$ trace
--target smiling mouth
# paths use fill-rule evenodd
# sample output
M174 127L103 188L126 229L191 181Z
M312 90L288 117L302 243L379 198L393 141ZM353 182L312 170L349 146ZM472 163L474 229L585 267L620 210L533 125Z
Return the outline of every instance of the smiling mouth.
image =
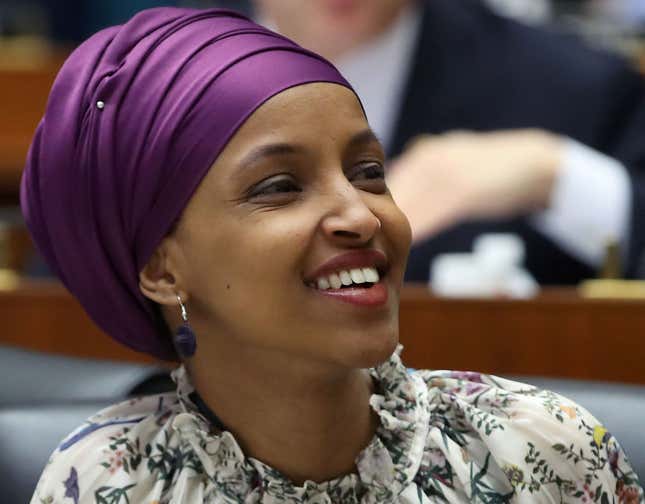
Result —
M355 268L337 271L328 275L324 275L312 282L307 283L306 285L317 290L324 291L328 291L350 289L369 289L380 282L384 276L384 272L380 271L376 268L372 267L365 267L363 268Z
M314 282L305 283L311 290L325 298L356 306L360 309L375 309L380 310L388 306L389 288L384 281L384 273L372 267L354 268L347 270L340 270L332 274L321 276Z

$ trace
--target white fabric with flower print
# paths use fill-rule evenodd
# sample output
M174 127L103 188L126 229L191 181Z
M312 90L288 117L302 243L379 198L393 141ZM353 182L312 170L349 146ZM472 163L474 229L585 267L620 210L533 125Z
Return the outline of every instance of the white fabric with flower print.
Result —
M258 460L245 456L231 433L217 430L201 415L189 396L194 390L183 367L173 373L178 392L123 402L100 412L75 431L54 452L42 476L31 504L127 503L309 504L519 502L546 503L604 502L645 503L638 480L616 440L586 410L556 394L492 376L445 371L408 371L399 360L400 347L389 360L371 371L378 389L369 402L381 421L375 437L356 459L357 472L326 482L296 486L277 471Z

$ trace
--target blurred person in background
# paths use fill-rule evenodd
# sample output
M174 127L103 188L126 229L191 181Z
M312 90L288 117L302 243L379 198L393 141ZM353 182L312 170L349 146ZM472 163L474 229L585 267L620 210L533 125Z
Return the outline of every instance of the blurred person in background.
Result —
M645 29L645 2L642 0L590 0L592 13L599 17L603 17L612 21L628 29L634 29L644 33Z
M641 75L619 57L592 49L568 36L525 25L495 14L480 0L308 0L256 0L257 17L306 47L318 51L336 63L362 97L370 121L391 158L388 185L412 224L414 243L405 279L426 282L431 260L440 253L470 250L474 237L485 232L512 232L521 236L527 246L526 267L541 284L572 284L597 275L610 242L620 245L626 277L645 277L643 223L645 196L643 173L645 164L645 87Z
M0 5L0 35L10 35L14 33L43 35L58 44L72 45L78 43L99 30L108 26L122 23L141 10L154 7L167 6L213 6L236 9L241 12L247 12L250 6L246 1L230 0L129 0L116 2L109 0L1 0Z

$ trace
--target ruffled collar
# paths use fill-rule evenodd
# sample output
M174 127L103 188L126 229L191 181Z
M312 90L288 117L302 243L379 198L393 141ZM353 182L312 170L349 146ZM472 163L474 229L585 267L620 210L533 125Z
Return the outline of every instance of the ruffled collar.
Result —
M411 485L420 467L429 428L430 411L427 387L421 378L408 372L398 357L403 347L399 346L389 360L370 371L378 390L370 397L370 405L380 418L380 424L372 441L358 456L356 462L358 474L350 474L322 483L307 481L301 486L296 486L280 473L258 460L245 456L232 434L215 428L200 412L189 396L195 391L183 366L173 372L182 411L173 421L173 427L192 448L201 462L209 480L205 495L212 493L228 497L230 502L263 503L321 504L334 502L355 503L371 503L394 502L403 491Z

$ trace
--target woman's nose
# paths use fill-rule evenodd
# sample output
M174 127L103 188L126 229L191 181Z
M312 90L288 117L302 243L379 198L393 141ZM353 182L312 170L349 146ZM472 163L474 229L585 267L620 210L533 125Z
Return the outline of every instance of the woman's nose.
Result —
M351 185L335 193L333 205L323 219L322 226L324 233L331 239L336 241L340 240L352 243L365 243L372 239L381 227L381 223L379 219L363 200L358 190Z

